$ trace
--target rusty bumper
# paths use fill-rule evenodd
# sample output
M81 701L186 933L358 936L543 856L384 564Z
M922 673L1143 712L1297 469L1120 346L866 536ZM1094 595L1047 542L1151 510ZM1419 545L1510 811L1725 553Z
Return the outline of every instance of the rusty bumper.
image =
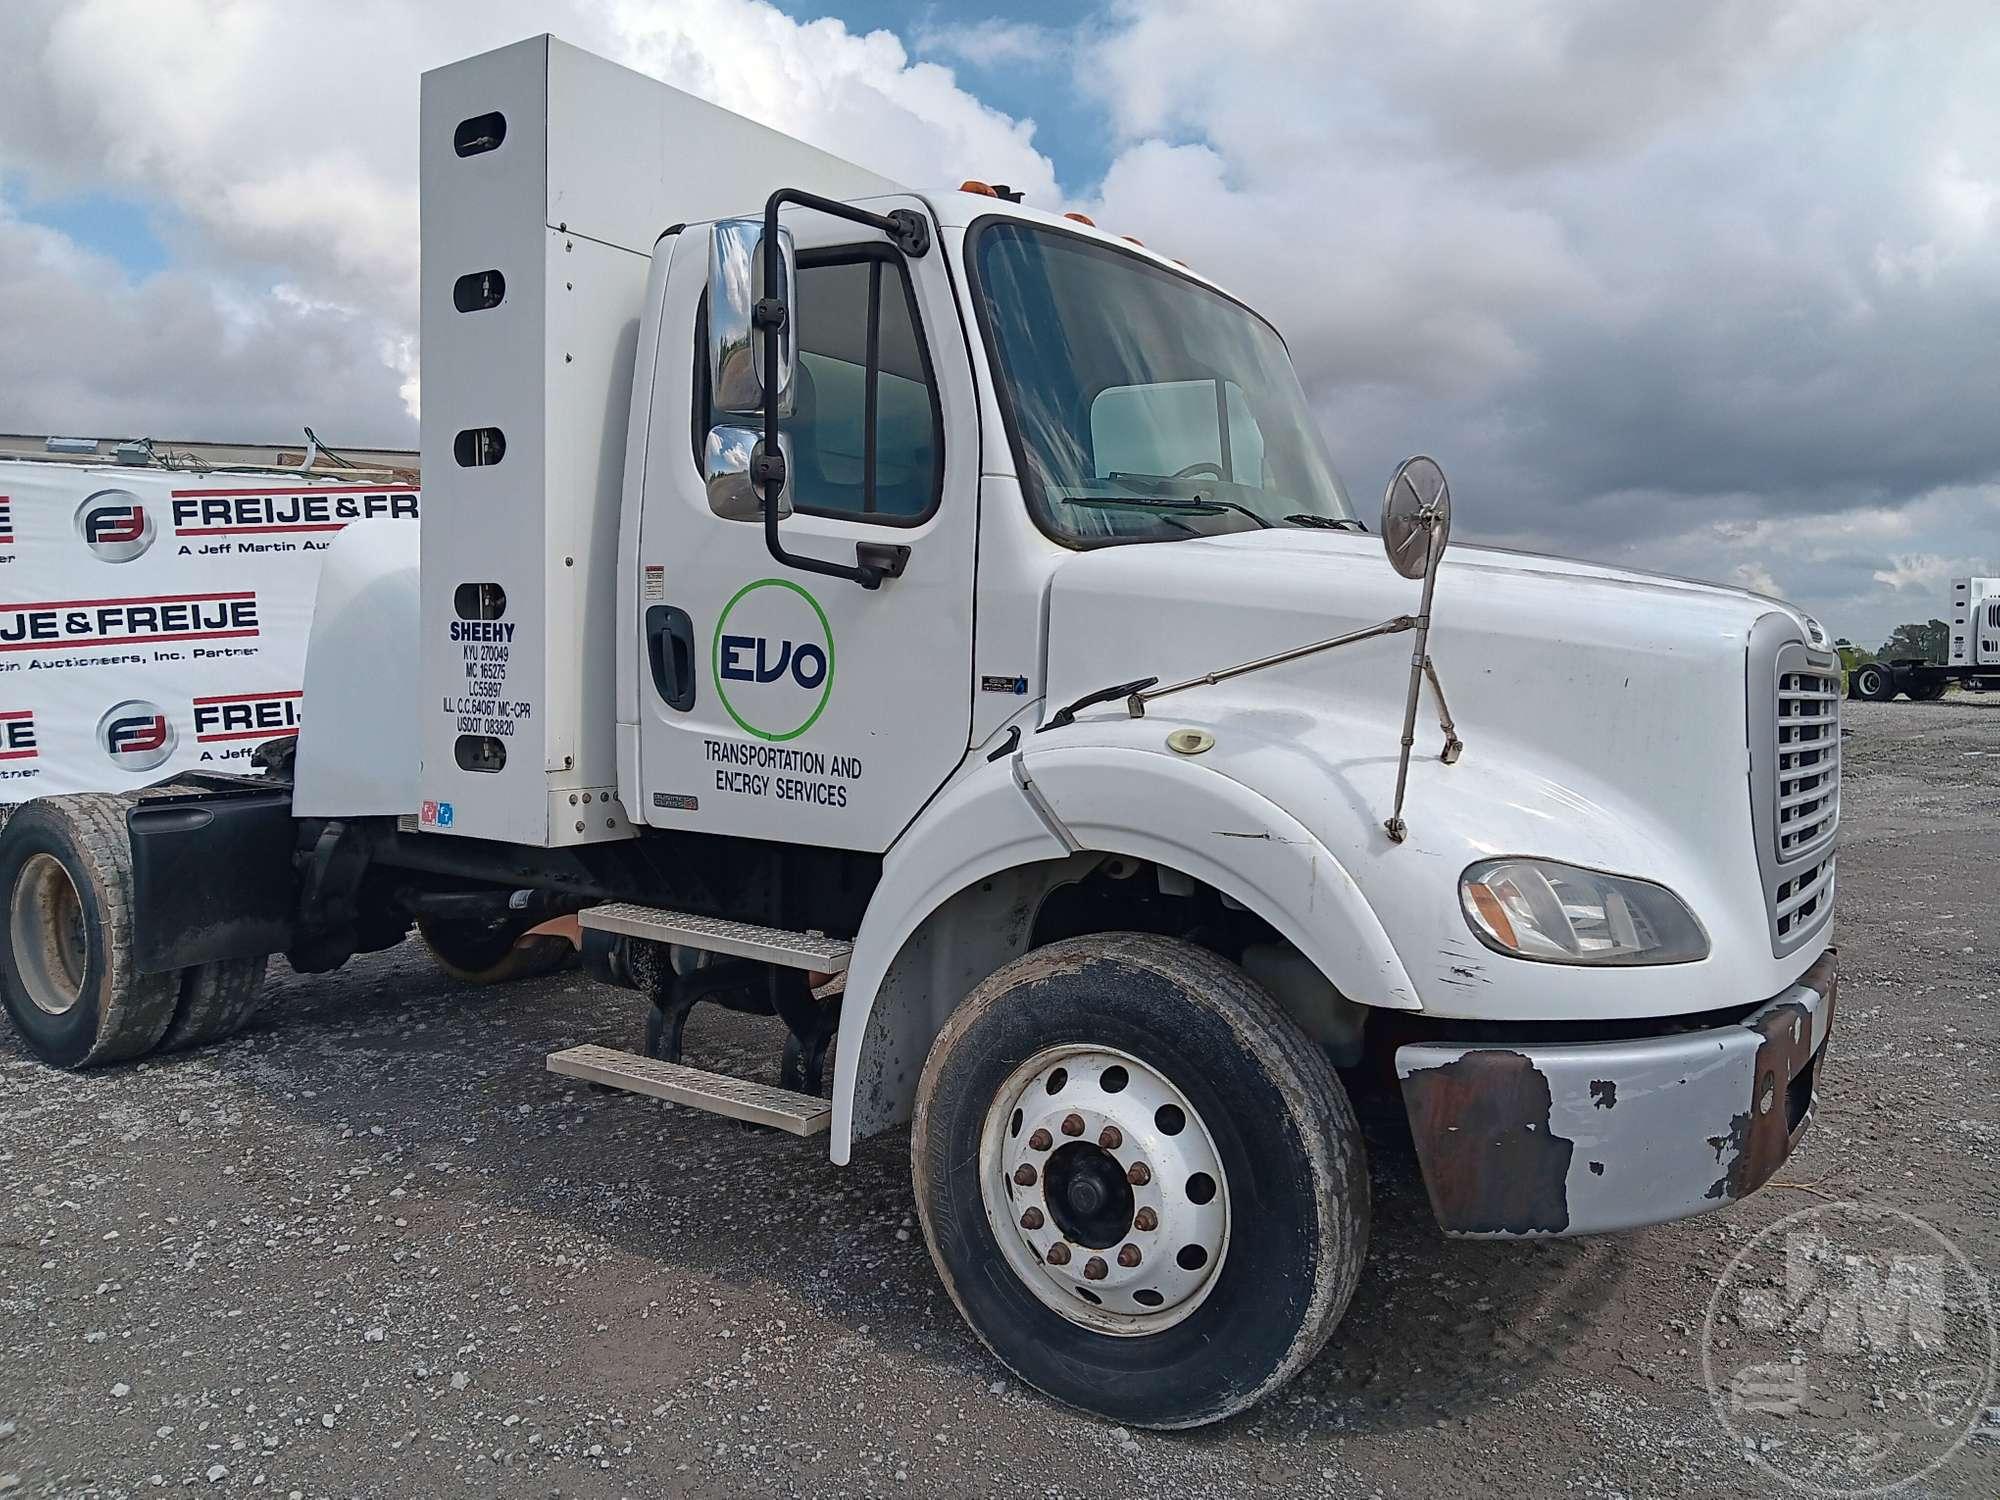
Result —
M1812 1119L1818 1073L1830 1032L1837 985L1836 951L1829 947L1796 984L1736 1025L1604 1043L1407 1044L1396 1051L1396 1065L1427 1189L1441 1229L1454 1237L1563 1236L1625 1229L1685 1217L1744 1197L1762 1185L1790 1155Z

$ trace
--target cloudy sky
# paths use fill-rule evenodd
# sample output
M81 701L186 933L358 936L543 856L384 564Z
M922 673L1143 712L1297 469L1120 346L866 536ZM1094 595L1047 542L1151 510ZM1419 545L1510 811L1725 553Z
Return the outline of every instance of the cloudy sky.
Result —
M290 441L308 421L332 443L415 445L418 386L415 124L420 70L546 29L921 187L977 176L1026 188L1035 205L1078 208L1210 273L1267 311L1287 335L1331 449L1365 507L1402 453L1431 450L1452 472L1462 535L1738 582L1807 604L1837 633L1876 645L1897 621L1942 613L1946 578L2000 567L2000 11L1988 0L1246 0L948 5L912 0L4 0L0 24L0 430Z

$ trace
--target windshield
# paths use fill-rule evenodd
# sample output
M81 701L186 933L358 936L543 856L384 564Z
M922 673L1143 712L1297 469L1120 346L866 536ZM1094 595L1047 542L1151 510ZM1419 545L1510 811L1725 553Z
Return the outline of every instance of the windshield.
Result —
M974 252L980 306L1015 430L1023 488L1044 529L1073 544L1155 540L1282 526L1358 527L1352 507L1321 445L1285 348L1273 329L1243 306L1187 277L1078 236L999 219L982 230Z

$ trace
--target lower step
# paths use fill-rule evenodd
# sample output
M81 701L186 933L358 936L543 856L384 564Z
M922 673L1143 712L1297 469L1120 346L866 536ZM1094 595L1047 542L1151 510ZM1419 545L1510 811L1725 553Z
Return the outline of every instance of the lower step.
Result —
M773 1127L804 1137L829 1130L832 1106L825 1101L791 1091L596 1045L584 1045L551 1054L546 1061L551 1072L700 1109L716 1114Z

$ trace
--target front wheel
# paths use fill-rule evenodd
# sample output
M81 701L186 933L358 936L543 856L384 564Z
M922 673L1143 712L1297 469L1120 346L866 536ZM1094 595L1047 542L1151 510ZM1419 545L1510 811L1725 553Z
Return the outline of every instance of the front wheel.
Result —
M1359 1125L1328 1059L1239 968L1184 942L1137 934L1106 934L1065 941L1030 953L989 977L957 1009L933 1045L919 1085L912 1142L916 1200L934 1262L959 1311L996 1356L1030 1386L1112 1420L1162 1429L1198 1426L1244 1410L1281 1386L1320 1350L1341 1318L1358 1281L1369 1229L1369 1190Z

